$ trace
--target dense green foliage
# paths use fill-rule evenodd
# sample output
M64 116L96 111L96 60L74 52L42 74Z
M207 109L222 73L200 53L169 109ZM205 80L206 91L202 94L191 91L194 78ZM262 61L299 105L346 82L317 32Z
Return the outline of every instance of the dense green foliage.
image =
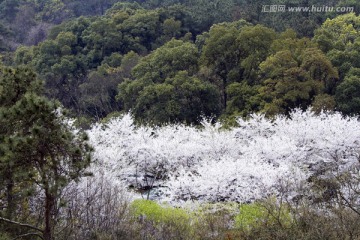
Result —
M31 26L20 26L28 29L41 23L55 26L49 31L43 29L43 36L36 41L38 45L26 47L21 45L16 50L12 61L5 53L2 61L18 65L27 65L34 69L45 82L45 88L48 97L57 99L77 117L83 116L98 120L113 112L131 111L138 121L155 124L170 122L197 123L200 115L227 118L238 115L245 117L254 112L264 112L269 116L280 113L286 114L295 108L307 109L311 105L317 113L322 110L340 110L347 114L357 113L356 99L350 103L342 100L356 82L352 80L351 71L360 67L358 59L360 19L355 13L343 14L332 12L293 12L271 13L263 11L264 2L239 0L235 1L131 1L93 0L86 4L82 0L72 1L43 1L20 0L11 2L3 1L2 42L9 42L7 37L13 34L9 27L16 23L16 18L31 12L33 21ZM319 1L290 1L270 3L294 7L319 6ZM352 6L356 12L360 6L356 2L333 0L331 6ZM11 9L18 13L15 17L7 13Z
M241 115L245 117L252 112L262 111L268 114L287 113L297 107L304 109L312 105L316 111L338 109L351 114L341 102L340 89L335 99L335 93L338 85L343 82L351 67L357 68L357 42L358 17L354 14L342 15L332 20L328 20L316 31L314 39L298 37L302 35L290 30L279 33L261 25L252 25L253 19L248 22L242 20L214 25L207 31L195 36L210 26L200 27L197 23L201 14L197 12L198 19L192 17L191 10L195 12L198 7L186 8L188 2L178 2L186 6L161 3L166 7L148 11L142 7L152 8L159 5L154 3L116 3L105 15L98 17L82 17L59 25L52 29L47 40L34 47L20 47L15 51L14 64L24 64L33 67L46 84L48 97L59 99L64 106L72 110L77 116L86 115L98 120L115 111L132 111L137 119L150 123L179 122L197 123L200 116L228 116ZM199 6L204 10L207 3L198 1Z
M142 59L133 69L134 80L128 80L119 85L119 93L118 97L124 105L124 109L128 111L132 110L135 117L146 121L155 123L180 121L181 122L193 123L198 121L201 115L205 116L218 115L219 111L218 103L219 95L215 86L206 81L203 81L193 76L197 71L198 51L194 44L177 40L172 40Z
M51 26L67 20L82 16L91 16L102 15L116 3L118 9L120 4L129 7L151 9L180 5L186 11L191 23L192 32L198 34L206 30L215 23L237 20L241 18L249 22L256 24L262 24L275 29L279 31L283 31L288 28L294 28L296 32L302 36L312 36L314 30L318 27L329 17L333 17L342 13L330 12L316 12L312 13L304 12L284 12L280 14L267 13L261 12L263 5L270 4L286 5L287 7L328 6L349 6L354 7L355 12L360 12L360 4L355 0L340 0L324 1L307 0L295 1L291 0L263 1L233 0L212 1L196 0L166 0L164 1L154 0L81 0L0 0L0 32L6 34L1 36L7 41L1 42L1 47L15 49L18 43L32 45L44 40Z
M39 74L41 78L45 80L49 96L59 99L65 107L81 112L88 112L91 116L103 117L115 110L120 110L114 98L114 86L122 82L125 78L129 78L129 72L139 57L137 53L143 55L160 46L167 41L174 37L184 37L188 30L185 26L182 10L178 8L163 10L146 11L142 9L136 9L132 6L122 5L117 5L104 16L96 18L81 18L61 25L53 29L48 40L41 43L37 46L29 48L22 47L18 48L15 54L15 64L27 64L32 66ZM108 79L104 85L104 95L99 102L92 93L97 90L94 83L99 81L105 74ZM97 102L95 106L91 106L93 102ZM106 105L105 109L99 109ZM136 54L127 55L132 52Z

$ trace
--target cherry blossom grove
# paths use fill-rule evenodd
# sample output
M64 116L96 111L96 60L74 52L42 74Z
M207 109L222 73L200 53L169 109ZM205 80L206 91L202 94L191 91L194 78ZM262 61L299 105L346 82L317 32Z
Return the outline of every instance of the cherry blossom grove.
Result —
M171 125L160 127L136 126L130 114L115 118L106 123L96 124L88 131L90 142L95 147L94 160L91 170L96 178L103 174L115 184L124 186L130 191L136 191L144 194L148 197L163 201L181 201L188 200L211 201L228 201L247 202L273 195L277 195L277 184L281 181L298 182L305 181L313 174L322 174L323 170L330 168L337 171L344 171L359 162L360 144L360 123L356 117L344 117L339 113L322 113L317 115L309 110L304 112L296 110L289 117L279 116L273 119L268 119L261 115L255 114L248 120L238 119L238 127L230 129L223 129L220 123L212 124L209 120L204 120L201 127L178 125Z

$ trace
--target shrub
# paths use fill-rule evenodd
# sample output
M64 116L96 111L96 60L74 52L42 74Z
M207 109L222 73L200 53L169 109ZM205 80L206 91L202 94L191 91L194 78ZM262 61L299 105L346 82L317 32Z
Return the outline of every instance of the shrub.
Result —
M192 219L189 213L183 209L170 207L171 206L162 206L153 201L147 200L134 200L131 206L131 210L133 215L142 225L142 231L141 235L149 237L152 239L192 239L193 231L192 225L191 223Z
M254 203L250 204L242 204L240 207L240 212L235 218L235 226L242 229L250 230L254 227L261 222L264 222L268 220L268 218L266 210L264 207L257 203Z
M138 218L145 218L156 223L163 223L171 221L176 218L179 221L190 222L190 215L183 209L179 208L175 208L168 206L162 206L155 202L150 200L136 200L132 202L131 208L133 211L134 216Z
M245 232L248 232L260 227L266 227L275 226L279 228L290 228L293 223L293 216L291 215L289 207L283 203L277 203L275 199L271 198L266 200L249 204L242 204L240 207L240 212L235 218L235 227Z

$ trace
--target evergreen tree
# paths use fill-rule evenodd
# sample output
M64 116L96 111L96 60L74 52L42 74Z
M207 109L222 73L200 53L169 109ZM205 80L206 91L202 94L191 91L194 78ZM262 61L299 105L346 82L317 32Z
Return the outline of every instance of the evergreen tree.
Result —
M43 227L39 228L33 226L28 228L38 229L37 235L42 235L43 239L49 240L53 238L57 208L58 208L62 189L71 181L79 179L84 173L86 167L90 162L90 155L91 149L86 143L85 139L80 134L76 136L60 110L59 105L55 102L51 102L41 95L41 83L37 81L34 73L28 69L18 68L2 68L0 72L0 167L0 174L3 184L0 191L5 193L6 198L5 217L0 219L1 221L20 226L15 220L20 201L26 201L18 189L25 186L37 188L42 192L44 208L40 216L43 220ZM35 217L36 213L31 213L31 217ZM34 192L26 192L31 196Z

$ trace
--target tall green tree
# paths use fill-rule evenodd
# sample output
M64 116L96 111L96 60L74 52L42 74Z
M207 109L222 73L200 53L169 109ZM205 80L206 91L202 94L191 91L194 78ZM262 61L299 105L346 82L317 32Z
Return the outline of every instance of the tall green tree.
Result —
M237 38L237 42L242 54L241 64L240 65L243 70L243 74L242 78L252 84L257 83L259 71L259 67L260 63L266 59L270 52L270 48L273 42L277 37L275 33L272 29L260 25L254 26L246 26L241 30L239 35Z
M158 84L153 84L145 87L136 100L136 104L132 110L136 118L155 124L164 123L182 122L187 124L198 123L201 119L201 117L218 116L220 112L219 99L219 92L214 85L200 80L194 77L190 77L186 71L180 71L173 77L166 79L164 83Z
M123 56L117 53L112 54L110 57L105 58L102 64L96 71L92 71L87 77L86 81L80 85L81 96L80 97L81 111L97 120L99 120L112 112L119 111L123 109L121 102L116 100L117 90L118 85L131 77L131 71L137 64L140 58L140 56L134 52L130 52Z
M205 44L202 50L202 54L200 60L202 66L201 73L205 79L209 80L221 89L223 108L226 108L227 98L226 88L228 84L240 78L241 73L240 66L241 51L238 47L237 42L237 38L240 32L235 26L229 27L225 24L219 24L212 27L209 32L209 37L205 40Z
M184 121L190 123L195 123L199 120L198 117L202 113L208 116L212 114L217 115L219 111L217 102L219 101L217 89L207 81L201 81L194 76L198 70L198 61L199 55L198 50L193 43L173 39L147 56L141 59L137 65L133 68L132 73L133 79L129 79L119 85L119 93L117 97L122 103L126 111L132 110L138 120L143 119L155 123L159 123L179 121Z
M337 106L337 109L341 111L345 114L350 115L360 114L360 69L352 68L354 69L351 69L348 75L341 84L337 87L335 97L336 102Z
M1 187L4 191L6 198L7 207L5 217L12 219L16 214L16 204L18 196L23 194L20 192L15 192L16 183L21 182L27 177L27 173L32 174L31 171L27 171L29 164L23 159L16 159L12 156L16 153L13 150L13 140L12 136L16 131L14 128L15 125L25 119L19 119L15 120L13 116L20 110L17 105L22 99L26 93L39 93L42 85L37 81L35 81L35 75L31 71L24 69L20 69L16 71L12 69L1 68L0 73L0 141L0 145L1 153L0 157L1 171L0 176L2 185Z
M228 24L227 23L214 25L209 32L209 36L206 40L202 49L202 54L200 59L201 69L200 74L206 79L212 82L221 90L222 96L223 110L227 107L228 98L226 89L231 83L245 81L252 85L256 84L258 79L259 65L269 54L272 43L276 37L275 31L260 25L256 26L251 26L242 20L234 23Z
M360 62L358 56L360 53L360 17L355 15L355 13L348 13L350 14L341 15L333 19L328 19L322 24L321 28L317 29L314 36L313 41L317 43L322 51L324 51L335 67L337 67L340 75L340 79L344 79L351 67L360 67Z
M8 68L2 68L0 74L0 123L1 127L0 136L1 140L0 147L0 157L1 171L0 176L5 179L7 201L6 218L1 217L0 221L39 231L34 235L40 235L47 240L54 239L54 231L56 223L56 214L63 188L70 182L78 179L85 174L85 169L90 162L90 155L91 149L87 144L84 137L80 134L75 136L72 128L62 114L58 104L50 101L40 95L41 84L37 81L34 73L27 69L19 68L14 69ZM14 220L18 202L14 197L16 186L21 186L25 184L30 187L35 186L39 187L44 197L42 216L32 213L30 217L43 219L41 227L21 224ZM29 196L35 193L28 192Z
M263 76L262 86L259 90L259 95L262 100L262 108L268 115L281 114L287 114L293 109L297 107L304 109L308 107L312 102L317 94L321 94L332 90L334 84L338 78L337 70L333 67L331 63L322 52L311 44L310 40L305 38L301 39L294 39L288 31L278 40L274 42L273 49L279 50L274 54L268 57L260 66Z

